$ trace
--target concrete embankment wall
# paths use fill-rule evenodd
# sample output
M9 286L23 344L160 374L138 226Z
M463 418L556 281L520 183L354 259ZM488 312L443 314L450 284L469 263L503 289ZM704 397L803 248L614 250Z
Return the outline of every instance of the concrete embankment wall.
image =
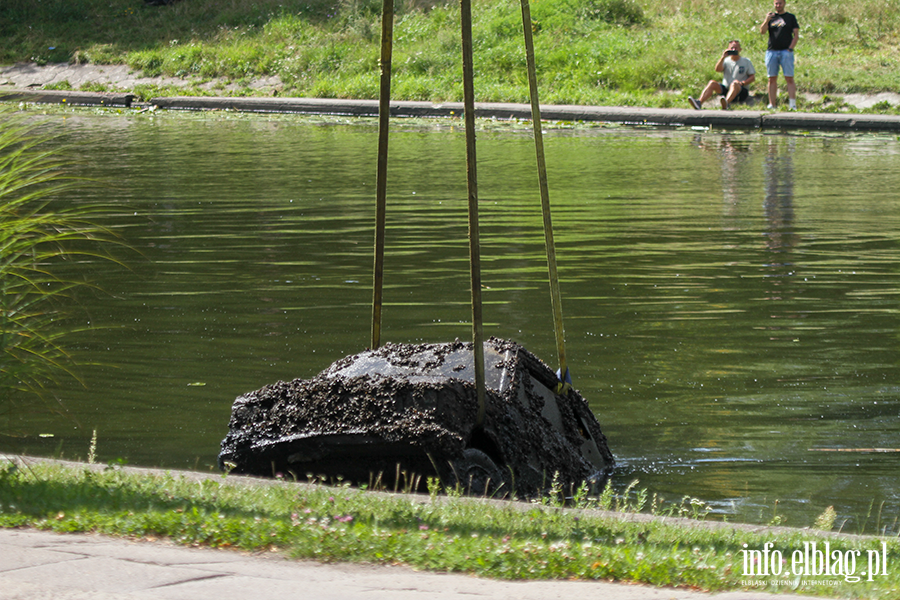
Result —
M747 110L724 111L668 108L614 107L564 105L546 105L541 107L542 118L549 121L609 122L625 124L676 126L697 126L732 129L869 131L900 132L900 116L860 114L830 113L776 112ZM136 103L132 94L41 90L11 90L0 92L0 101L67 104L73 106L100 106L181 110L226 110L242 112L312 114L371 117L378 115L378 101L306 98L254 97L190 97L186 96L153 98L147 103ZM464 108L461 102L437 104L429 102L392 101L391 112L392 117L427 117L460 118ZM512 119L531 120L531 105L510 103L475 103L477 118Z

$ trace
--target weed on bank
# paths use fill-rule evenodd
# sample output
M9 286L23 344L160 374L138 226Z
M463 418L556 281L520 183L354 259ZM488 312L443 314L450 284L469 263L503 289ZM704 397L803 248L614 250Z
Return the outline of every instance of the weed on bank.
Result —
M900 559L900 546L895 538L819 536L809 531L748 529L675 517L697 515L696 505L688 501L666 511L654 503L653 511L674 516L636 520L633 505L615 498L574 498L579 505L619 507L619 512L564 508L562 502L498 502L439 493L437 482L431 482L429 495L385 494L342 486L333 487L278 481L255 482L240 478L197 478L175 475L139 474L111 467L105 469L66 466L47 462L7 462L0 466L0 527L34 527L61 532L92 532L148 540L167 538L179 544L258 551L278 551L295 558L408 565L418 569L466 573L499 579L568 579L626 581L705 590L764 589L853 598L898 597L900 582L894 563ZM806 565L807 575L787 575L793 554L822 555L826 548L830 556L843 556L827 577ZM875 577L860 576L875 555L880 573ZM859 557L850 573L849 557Z

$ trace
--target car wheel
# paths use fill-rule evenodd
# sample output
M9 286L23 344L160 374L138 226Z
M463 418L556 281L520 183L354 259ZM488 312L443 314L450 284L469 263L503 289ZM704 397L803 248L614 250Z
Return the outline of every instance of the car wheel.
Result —
M486 496L503 495L509 492L503 473L490 457L482 451L472 448L464 450L462 457L451 463L453 474L451 483L457 485L465 494Z

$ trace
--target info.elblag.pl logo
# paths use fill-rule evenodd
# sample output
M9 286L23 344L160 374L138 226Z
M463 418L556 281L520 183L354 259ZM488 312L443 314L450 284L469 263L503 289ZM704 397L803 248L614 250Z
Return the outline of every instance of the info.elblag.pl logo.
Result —
M829 577L843 577L846 582L859 582L864 575L867 581L874 581L875 577L888 575L887 544L883 541L881 549L867 550L832 550L828 541L821 545L814 542L804 542L802 549L795 549L787 554L775 548L775 544L767 541L761 550L748 549L748 544L743 544L744 549L740 551L743 556L743 575L747 577L762 576ZM856 571L864 567L866 570Z

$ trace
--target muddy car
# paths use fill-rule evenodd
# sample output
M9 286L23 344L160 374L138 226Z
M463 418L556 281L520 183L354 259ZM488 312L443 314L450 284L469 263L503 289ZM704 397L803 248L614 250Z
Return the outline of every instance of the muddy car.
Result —
M312 379L276 383L238 397L233 404L229 430L220 448L219 467L234 473L348 481L359 484L377 482L389 489L400 486L424 488L427 478L438 477L446 488L460 487L466 493L525 498L544 494L554 482L569 490L585 483L594 488L604 485L615 464L599 424L584 399L571 387L563 394L554 393L559 379L546 364L515 342L493 338L484 343L486 392L483 422L477 423L479 409L474 380L472 343L421 344L390 344L340 360Z

